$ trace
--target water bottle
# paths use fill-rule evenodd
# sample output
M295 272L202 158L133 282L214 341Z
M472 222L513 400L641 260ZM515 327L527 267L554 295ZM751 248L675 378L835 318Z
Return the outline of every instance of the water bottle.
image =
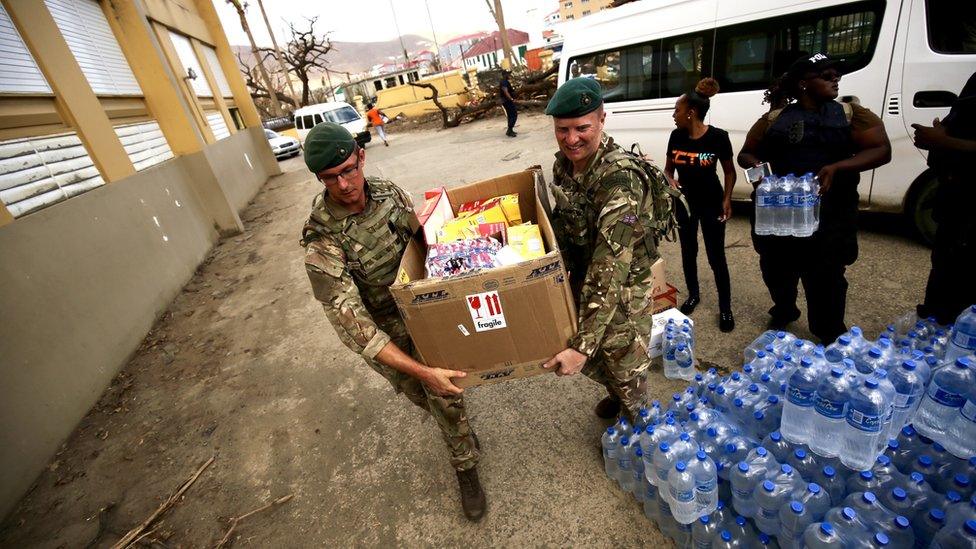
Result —
M827 522L813 523L805 529L802 539L802 547L806 549L844 549L844 543L835 531L833 526Z
M828 465L821 468L820 472L815 477L815 483L821 486L828 496L832 506L837 506L842 502L847 493L845 480L837 472L833 466Z
M865 380L861 386L853 390L846 418L846 425L840 434L843 438L843 449L840 455L841 463L855 471L865 470L871 467L878 454L879 443L884 435L883 424L890 405L879 388L877 379L872 377Z
M711 549L739 549L745 547L740 540L733 538L732 533L728 530L722 530L719 534L717 538L714 539L711 545Z
M916 361L911 360L902 361L901 367L889 371L888 378L894 386L896 393L893 405L891 424L885 438L889 439L895 437L905 425L911 421L916 410L920 404L925 388L923 378L918 374Z
M780 529L778 537L782 546L791 548L798 547L803 534L808 526L814 522L805 506L800 501L792 500L781 507L779 515Z
M636 427L640 427L642 430L647 428L652 421L649 409L642 405L638 410L637 416L634 421Z
M639 445L632 445L633 451L631 463L633 478L632 488L632 493L637 501L642 503L646 497L645 480L645 468L643 458L643 452Z
M717 535L721 526L717 521L713 521L710 515L706 515L700 517L697 521L693 523L692 532L692 547L695 549L711 549L712 541Z
M852 341L850 335L842 335L833 343L828 346L825 350L825 356L828 361L832 363L841 363L843 359L853 357L853 350L851 346Z
M659 493L666 501L669 497L668 486L668 476L677 459L674 459L674 452L671 451L669 442L661 442L658 449L654 454L653 461L653 484L659 487ZM649 474L647 478L652 478Z
M933 485L938 475L938 470L933 459L930 455L924 454L916 459L913 465L912 470L922 475L922 476L929 485Z
M900 486L896 486L889 490L885 491L880 495L879 500L886 508L896 515L901 515L909 518L914 516L915 512L911 501L908 497L907 492Z
M645 473L645 477L643 485L645 492L643 504L644 515L653 522L658 524L659 520L658 512L660 507L659 496L659 491L658 487L650 482L651 475ZM651 469L645 469L646 472Z
M882 421L882 435L878 440L876 450L876 455L883 452L890 437L891 431L891 422L894 408L893 404L897 394L894 386L888 378L888 372L882 368L878 368L872 375L878 382L879 389L884 395L886 406L884 415Z
M894 515L879 502L873 492L850 492L841 505L855 510L860 518L866 525L871 526L894 518Z
M911 467L916 455L920 451L917 433L911 425L906 425L901 429L893 447L891 439L889 440L888 451L893 463L900 472L908 475L911 471Z
M756 540L756 531L748 522L745 517L740 516L736 516L733 521L726 523L727 528L732 534L734 538L740 540L743 547L753 547L752 541Z
M916 543L916 547L929 547L936 535L943 527L945 523L945 514L942 510L935 508L931 508L927 513L921 514L919 518L913 522L913 527Z
M629 437L633 434L633 428L626 416L621 416L615 425L617 431L620 438Z
M619 447L617 451L617 460L618 464L617 481L621 489L625 492L632 492L633 488L632 453L631 454L630 439L627 437L622 437L619 442Z
M946 528L941 531L935 536L931 546L932 549L976 549L976 520L969 520L964 523L961 528Z
M765 478L768 471L760 465L751 465L745 461L740 461L731 473L730 478L732 493L732 505L736 512L745 517L754 518L757 511L757 505L754 495L756 489Z
M976 382L971 361L967 358L957 358L951 367L942 368L935 374L917 411L913 420L913 425L916 431L930 438L938 440L945 440L947 426L954 421L957 414L966 401L966 395Z
M607 428L601 439L606 474L611 478L616 478L618 469L617 462L617 457L618 435L613 426Z
M916 472L911 472L904 488L916 509L925 508L934 504L938 495L920 473Z
M780 431L783 437L796 444L807 444L810 438L814 403L816 391L819 381L817 373L812 367L812 360L808 357L804 357L800 362L799 366L790 377L787 388L787 400L784 405Z
M819 229L820 209L819 183L815 176L811 173L807 173L803 177L806 181L805 185L807 192L805 199L805 217L809 231L811 235Z
M776 205L774 190L778 183L775 176L770 175L765 177L757 187L755 195L756 199L755 224L755 231L757 235L770 235L774 234L774 229Z
M845 377L843 369L835 366L830 371L830 375L824 378L819 384L816 391L814 408L816 415L812 423L812 435L809 440L809 448L818 455L826 457L834 457L840 454L841 448L841 440L837 433L842 433L849 399L850 387L849 379Z
M662 361L665 377L669 379L678 379L678 373L675 354L676 352L676 345L674 339L674 335L666 335L664 343L662 347Z
M833 524L838 535L844 542L845 547L861 547L864 542L871 536L868 527L851 507L835 507L828 512L823 521Z
M792 445L784 439L779 431L773 431L762 441L762 446L771 453L778 462L785 463L793 450Z
M792 218L791 193L795 178L794 174L788 174L778 179L773 187L773 196L775 200L774 213L774 229L773 234L779 236L792 236Z
M755 517L755 524L759 530L770 535L778 535L780 531L779 511L785 501L791 496L792 486L780 483L775 483L771 480L764 480L755 492L754 498L756 499L757 509Z
M861 492L868 492L881 491L881 481L877 478L872 470L865 470L850 476L847 480L846 484L848 493Z
M757 377L758 377L765 373L769 373L773 369L776 359L775 355L768 354L763 350L758 350L755 354L755 358L750 362Z
M791 353L793 344L797 340L796 336L789 332L783 331L778 331L772 343L773 349L776 356L780 358L787 354Z
M883 358L881 349L873 345L865 354L856 354L854 358L855 366L859 373L867 375L872 373L879 368L883 366Z
M787 461L787 462L805 482L813 482L816 474L819 468L818 464L814 459L813 455L809 453L803 448L796 448Z
M889 487L903 484L907 479L895 466L889 456L882 454L877 458L872 470L873 474L878 480L882 486ZM898 444L896 440L889 440L889 444Z
M961 357L976 354L976 304L974 304L958 316L953 326L946 349L944 361L952 362Z
M908 548L914 547L915 543L915 537L912 529L910 520L906 516L898 515L892 520L880 525L890 540L890 547L895 548L901 547Z
M812 482L807 484L805 489L799 492L796 499L804 504L808 511L813 522L822 520L831 507L830 496L818 483Z
M688 465L694 480L695 490L696 508L698 516L710 514L716 510L718 499L718 478L715 463L704 451L700 450L696 453L694 460Z
M976 388L970 388L966 395L966 401L955 415L946 429L947 433L944 439L944 444L948 451L960 459L967 459L972 456L976 456Z
M951 506L945 511L946 519L946 525L950 527L955 527L968 520L976 520L976 496L972 496L968 501L959 503Z
M692 474L687 468L686 462L680 460L669 474L668 479L670 505L673 517L680 524L691 524L699 517L695 495L695 480Z
M695 371L693 354L691 348L683 343L677 345L674 355L675 359L675 373L678 379L690 381L694 379Z

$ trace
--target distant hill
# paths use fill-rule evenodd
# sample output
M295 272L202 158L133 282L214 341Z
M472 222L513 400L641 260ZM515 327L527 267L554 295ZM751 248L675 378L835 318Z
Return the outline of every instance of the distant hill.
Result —
M331 71L357 73L369 70L374 65L389 61L394 57L398 57L402 60L403 53L399 39L380 42L350 42L332 41L333 49L326 58ZM432 41L418 35L403 35L403 44L409 53L415 53L426 49L434 52L435 48ZM251 55L249 46L239 46L231 46L237 52L250 64L253 59Z

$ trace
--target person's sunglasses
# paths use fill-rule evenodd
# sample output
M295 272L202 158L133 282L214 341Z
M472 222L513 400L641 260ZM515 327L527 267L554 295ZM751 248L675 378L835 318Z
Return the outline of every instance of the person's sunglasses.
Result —
M345 181L349 181L357 175L360 165L358 158L355 164L343 170L337 174L321 176L317 176L320 181L327 186L331 186L337 184L340 177Z

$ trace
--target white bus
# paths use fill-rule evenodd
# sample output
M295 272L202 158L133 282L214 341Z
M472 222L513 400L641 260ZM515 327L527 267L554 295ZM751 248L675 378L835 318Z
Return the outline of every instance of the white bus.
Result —
M713 76L721 84L721 92L713 98L706 122L727 130L737 154L750 127L769 107L762 103L764 89L802 53L824 52L842 61L841 100L858 101L882 118L893 148L891 163L862 175L859 188L862 209L905 213L922 236L930 239L935 229L930 214L936 179L926 167L926 153L913 146L910 123L931 124L934 117L945 117L950 105L976 67L976 2L941 0L816 0L643 0L600 12L566 26L559 84L577 75L595 78L603 84L608 133L624 146L639 142L644 152L663 164L675 101L705 76ZM740 179L734 196L746 199L751 188Z

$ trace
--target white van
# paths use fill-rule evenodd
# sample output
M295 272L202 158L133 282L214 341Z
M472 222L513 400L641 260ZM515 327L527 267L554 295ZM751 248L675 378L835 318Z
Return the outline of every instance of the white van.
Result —
M341 125L351 133L361 147L371 140L371 135L367 127L366 119L361 116L350 104L342 102L330 102L306 106L295 111L293 115L295 126L300 138L303 143L308 133L314 126L323 122L332 122Z
M559 84L576 75L597 78L604 87L608 133L624 146L639 142L644 152L662 163L673 126L672 113L675 101L705 75L717 78L722 91L712 99L706 122L729 131L735 154L740 150L749 127L769 108L762 103L764 89L803 52L822 52L842 60L841 100L857 101L881 117L893 147L892 162L862 176L859 188L862 209L904 213L922 236L930 239L935 230L930 213L937 180L925 164L926 152L913 147L911 123L931 124L934 117L944 117L968 78L976 69L976 43L971 34L976 25L976 9L948 0L659 0L630 3L566 24ZM745 200L752 189L740 179L734 197Z

